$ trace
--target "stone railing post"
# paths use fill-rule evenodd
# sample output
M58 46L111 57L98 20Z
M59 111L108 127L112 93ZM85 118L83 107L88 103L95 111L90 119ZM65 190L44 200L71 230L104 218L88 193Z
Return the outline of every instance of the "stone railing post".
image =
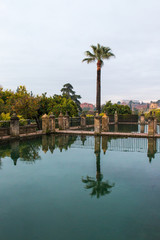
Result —
M96 134L100 134L101 132L101 116L97 115L99 114L97 112L96 115L94 118L94 133Z
M20 156L19 151L19 140L15 140L17 141L12 141L11 144L11 158L13 161L15 166L17 163L17 161Z
M144 133L145 121L145 115L142 113L140 116L140 132L143 133Z
M144 123L143 125L142 123L140 126L140 133L144 133L145 127Z
M81 117L80 124L82 128L85 128L86 126L86 117L85 113L82 113L80 117Z
M118 124L118 115L117 110L116 112L115 110L114 119L115 124Z
M101 147L101 136L95 136L94 139L95 137L95 142L94 151L95 149L94 153L98 154L97 153L99 154L101 150L100 145Z
M53 134L51 134L48 140L49 146L49 148L51 152L52 154L55 148L55 135Z
M61 111L60 114L58 118L59 131L60 130L64 130L64 124L63 115Z
M55 117L52 112L51 115L49 117L49 131L51 132L55 132Z
M140 116L140 125L145 125L145 115L142 113Z
M150 136L154 136L157 132L157 120L155 116L155 112L153 117L152 114L152 110L150 113L150 117L148 119L148 135Z
M106 132L109 131L109 118L106 114L105 112L104 115L102 117L102 132Z
M63 118L63 129L66 130L64 129L69 129L69 116L67 111L65 115Z
M118 132L118 124L114 124L114 132Z
M15 113L14 113L11 118L10 123L10 135L13 137L19 137L19 119Z
M155 117L149 117L148 120L148 136L154 136L155 132L154 118Z
M46 114L45 113L42 117L42 131L44 134L49 133L49 116Z
M108 137L106 136L102 136L102 149L104 154L105 154L108 148Z
M155 115L155 111L154 114L154 132L156 135L157 131L157 119Z
M149 163L150 162L153 160L151 159L155 157L155 155L156 151L157 153L156 143L156 139L154 138L148 138L148 150L147 155L149 159Z
M47 135L43 135L42 138L42 150L45 154L48 150L48 146L49 148L48 143L48 139Z

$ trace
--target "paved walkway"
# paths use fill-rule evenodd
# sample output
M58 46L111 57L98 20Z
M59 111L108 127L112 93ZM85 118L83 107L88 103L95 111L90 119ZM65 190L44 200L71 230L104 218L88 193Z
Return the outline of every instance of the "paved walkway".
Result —
M136 137L145 138L152 137L154 136L148 136L148 134L146 133L131 133L115 132L101 132L101 134L99 135L105 136L103 135L108 136L115 136L119 137L117 136L124 137ZM88 131L78 130L74 131L70 130L60 130L56 129L56 133L61 134L70 134L85 135L95 135L93 131ZM160 134L154 134L156 135L153 137L159 138L160 138Z

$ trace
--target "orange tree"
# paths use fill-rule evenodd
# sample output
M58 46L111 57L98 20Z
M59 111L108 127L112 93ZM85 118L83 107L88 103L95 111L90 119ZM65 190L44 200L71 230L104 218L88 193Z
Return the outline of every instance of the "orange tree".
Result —
M11 96L10 96L6 102L6 112L13 114L11 113L16 112L18 116L19 115L24 116L22 117L26 119L29 118L34 118L38 115L39 103L39 97L32 96L30 93L28 93L25 87L26 86L21 86L17 89L16 93Z

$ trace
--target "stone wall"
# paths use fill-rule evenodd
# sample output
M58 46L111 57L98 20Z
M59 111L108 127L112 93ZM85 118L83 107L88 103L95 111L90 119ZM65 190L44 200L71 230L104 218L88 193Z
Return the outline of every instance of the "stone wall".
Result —
M32 125L20 126L20 134L25 134L32 133L36 132L37 128L37 124L30 124Z
M0 128L0 136L5 136L10 135L10 128Z
M20 126L19 128L19 132L20 134L24 134L33 133L37 131L37 124L30 124L32 125ZM9 127L7 128L0 128L0 136L6 136L10 135L10 129Z

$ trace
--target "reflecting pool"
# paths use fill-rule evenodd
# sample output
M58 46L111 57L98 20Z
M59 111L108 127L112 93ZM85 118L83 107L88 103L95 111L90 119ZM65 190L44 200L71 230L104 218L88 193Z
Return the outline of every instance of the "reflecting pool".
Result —
M116 132L133 133L148 133L148 125L146 124L147 125L133 124L110 124L109 127L109 132ZM84 129L82 130L93 131L94 131L94 127L88 127ZM160 125L157 125L157 133L160 134ZM78 130L76 129L71 129L76 131Z
M101 137L97 136L90 136L62 135L58 136L54 135L46 136L22 141L15 141L0 145L0 239L5 240L49 240L53 239L60 240L68 239L85 240L153 240L160 240L160 139L126 138L110 138L106 136Z

